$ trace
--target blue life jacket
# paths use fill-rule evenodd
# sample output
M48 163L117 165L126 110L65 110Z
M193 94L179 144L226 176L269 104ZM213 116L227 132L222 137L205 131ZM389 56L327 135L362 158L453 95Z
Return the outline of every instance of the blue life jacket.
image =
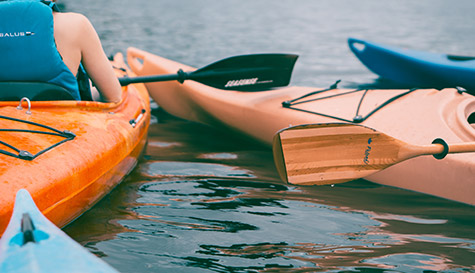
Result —
M54 26L52 10L58 10L52 1L26 0L18 0L0 1L0 81L13 81L46 82L58 85L69 91L75 100L81 100L77 78L64 63L60 54L57 49L54 38Z

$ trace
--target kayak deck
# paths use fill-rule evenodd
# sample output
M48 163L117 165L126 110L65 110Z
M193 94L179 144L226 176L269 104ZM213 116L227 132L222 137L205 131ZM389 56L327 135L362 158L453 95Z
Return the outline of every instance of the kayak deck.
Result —
M471 91L475 95L475 85L473 79L475 76L475 58L434 53L383 45L353 38L349 38L348 43L351 50L360 61L370 70L383 78L389 79L393 81L418 87L447 88L453 88L459 86Z
M323 92L316 92L327 88L299 87L289 87L259 92L244 92L219 90L193 81L187 81L182 84L175 82L161 82L145 84L152 98L165 110L171 114L185 119L228 129L250 137L270 146L274 135L280 130L292 126L305 124L343 122L335 117L343 117L351 122L358 112L363 117L393 97L402 95L410 90L368 90L362 102L361 98L364 91L350 92L353 90L333 89ZM433 89L419 89L408 93L384 106L361 123L405 142L417 145L431 144L435 138L442 138L448 143L454 143L475 141L475 96L452 89L437 90ZM385 185L412 190L442 197L470 204L475 204L475 152L462 154L450 155L439 161L430 156L422 156L402 162L365 178L370 181ZM134 48L129 48L128 53L128 62L134 72L141 76L155 74L170 74L180 70L191 71L195 68ZM316 93L307 99L312 99L325 96L327 99L313 100L293 106L303 109L297 110L284 107L282 103L304 96L311 93ZM348 94L335 96L342 93Z
M119 272L81 246L42 215L36 206L28 191L23 189L17 192L14 211L9 224L4 234L0 240L0 272L6 273L11 272L39 273L44 272L66 272L115 273Z
M17 109L18 101L0 101L0 115L8 118L0 118L0 127L9 130L1 132L2 140L9 145L0 145L0 149L9 152L0 154L0 231L2 235L13 209L14 193L23 188L30 192L42 213L57 225L61 227L69 223L88 209L113 188L134 168L145 146L150 115L149 96L143 85L139 84L123 88L122 100L118 103L106 103L87 101L31 101L31 115L26 112L26 103L23 103L24 109ZM51 147L32 160L21 159L8 154L18 154L11 146L34 155ZM41 126L47 126L61 131L72 132L71 137L66 142L64 137L48 134L51 130ZM125 67L119 55L114 62L117 67ZM118 70L118 76L125 73ZM41 133L31 133L37 130Z

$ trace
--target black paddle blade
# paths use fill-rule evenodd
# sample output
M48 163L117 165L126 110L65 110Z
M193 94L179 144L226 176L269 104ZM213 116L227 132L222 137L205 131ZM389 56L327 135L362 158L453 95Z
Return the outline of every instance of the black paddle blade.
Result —
M249 55L236 56L224 59L189 73L187 78L216 88L228 90L251 91L256 91L269 89L274 87L287 86L290 82L292 71L298 56L291 54L253 54Z

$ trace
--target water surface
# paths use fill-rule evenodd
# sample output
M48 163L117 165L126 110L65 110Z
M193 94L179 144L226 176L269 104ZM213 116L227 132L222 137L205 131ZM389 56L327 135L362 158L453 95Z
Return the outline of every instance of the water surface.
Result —
M269 149L225 131L173 118L155 106L154 119L150 129L149 144L144 157L133 173L101 202L64 230L76 240L122 272L429 272L434 271L457 272L475 272L475 211L473 207L421 194L361 181L325 187L297 187L283 184L277 176ZM409 48L451 54L475 56L475 2L471 0L446 1L442 0L397 1L303 0L298 1L282 0L200 0L162 1L139 0L79 1L63 0L63 10L80 12L88 16L98 31L106 51L110 54L134 46L193 66L200 67L228 56L252 53L293 53L301 55L293 73L292 84L325 87L342 78L342 86L351 87L368 84L377 86L381 84L349 51L345 39L352 37Z

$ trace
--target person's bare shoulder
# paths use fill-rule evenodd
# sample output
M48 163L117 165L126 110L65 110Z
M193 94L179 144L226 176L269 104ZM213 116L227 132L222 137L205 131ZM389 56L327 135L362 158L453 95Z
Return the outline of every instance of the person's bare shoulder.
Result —
M89 21L86 16L83 15L78 13L70 12L62 12L60 13L54 13L54 16L55 24L68 25L75 25L77 26L89 23Z
M70 37L75 37L79 39L87 37L93 29L92 25L87 17L81 14L72 12L67 12L63 13L55 13L54 15L55 31L56 33Z
M83 15L83 14L72 12L54 12L55 21L56 19L61 20L61 22L68 21L75 23L82 23L86 21L89 21L86 16Z

